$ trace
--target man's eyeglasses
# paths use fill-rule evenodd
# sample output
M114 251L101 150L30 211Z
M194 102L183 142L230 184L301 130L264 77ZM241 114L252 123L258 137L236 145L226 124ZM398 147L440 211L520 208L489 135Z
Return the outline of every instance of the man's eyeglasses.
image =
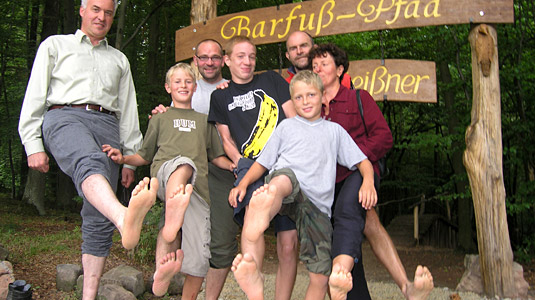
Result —
M211 57L207 56L195 56L202 62L208 62L208 60L210 60L215 63L221 62L222 61L222 57L220 56L215 56Z

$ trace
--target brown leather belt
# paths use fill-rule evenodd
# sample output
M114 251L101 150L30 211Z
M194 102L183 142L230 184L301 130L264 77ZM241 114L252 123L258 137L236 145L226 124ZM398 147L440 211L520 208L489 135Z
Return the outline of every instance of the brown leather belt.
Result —
M84 109L90 111L96 111L115 116L115 113L110 111L106 109L101 106L92 104L75 104L73 105L54 105L50 107L49 106L49 110L58 109L66 107L79 108Z

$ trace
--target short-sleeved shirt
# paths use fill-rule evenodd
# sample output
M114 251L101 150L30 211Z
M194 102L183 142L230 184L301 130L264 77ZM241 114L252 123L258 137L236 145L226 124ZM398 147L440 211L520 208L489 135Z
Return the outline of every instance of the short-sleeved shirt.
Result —
M208 115L209 111L211 94L216 88L220 84L228 80L224 79L215 83L209 83L202 79L197 80L197 88L192 98L191 104L193 109L198 112Z
M228 88L221 90L217 90L212 93L208 121L218 123L227 125L240 153L246 158L256 159L273 133L278 123L285 118L281 105L290 99L289 86L287 82L278 74L272 71L267 72L255 75L250 83L244 84L237 84L231 81Z
M153 116L149 123L142 147L138 152L141 157L148 161L152 161L150 173L152 177L156 177L157 172L163 163L180 155L190 158L195 164L197 168L197 173L196 182L194 188L199 195L209 202L208 183L207 177L208 171L208 161L225 154L218 134L214 125L207 122L207 116L203 114L196 112L192 109L181 109L172 107L164 114L158 114Z
M320 119L311 122L297 115L280 123L272 137L256 161L270 171L289 168L294 172L302 190L309 199L315 205L324 213L329 216L331 215L331 208L334 198L334 187L337 163L355 171L355 165L367 158L362 152L346 131L338 124Z

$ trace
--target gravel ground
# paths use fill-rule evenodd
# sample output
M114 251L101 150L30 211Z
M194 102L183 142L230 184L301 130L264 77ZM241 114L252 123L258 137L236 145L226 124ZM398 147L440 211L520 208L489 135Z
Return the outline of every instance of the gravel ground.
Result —
M368 281L368 286L372 299L382 300L386 299L390 300L405 299L396 284L392 282L382 282ZM229 274L226 283L219 299L224 300L245 299L245 294L243 293L234 279L233 275ZM294 290L292 295L292 299L300 300L304 299L306 288L308 284L308 276L302 265L300 263ZM444 300L450 299L450 295L455 293L457 293L447 288L435 287L430 296L429 299ZM265 283L266 291L265 290L266 299L274 299L275 274L266 274L266 279ZM477 300L482 299L480 296L473 293L469 293L461 292L458 299L467 300ZM198 299L204 299L204 294L202 294Z

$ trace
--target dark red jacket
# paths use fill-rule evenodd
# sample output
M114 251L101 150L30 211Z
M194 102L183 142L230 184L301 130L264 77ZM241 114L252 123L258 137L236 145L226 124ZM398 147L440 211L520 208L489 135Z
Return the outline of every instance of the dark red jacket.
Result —
M360 90L361 101L363 108L363 113L368 132L367 136L363 125L356 98L356 90L351 90L342 85L337 94L329 104L329 113L327 116L322 109L322 116L326 119L338 123L347 131L363 152L373 164L374 172L380 174L377 161L385 155L391 148L393 144L393 139L390 129L379 108L370 94L364 90ZM336 181L342 181L353 172L344 167L338 166Z

